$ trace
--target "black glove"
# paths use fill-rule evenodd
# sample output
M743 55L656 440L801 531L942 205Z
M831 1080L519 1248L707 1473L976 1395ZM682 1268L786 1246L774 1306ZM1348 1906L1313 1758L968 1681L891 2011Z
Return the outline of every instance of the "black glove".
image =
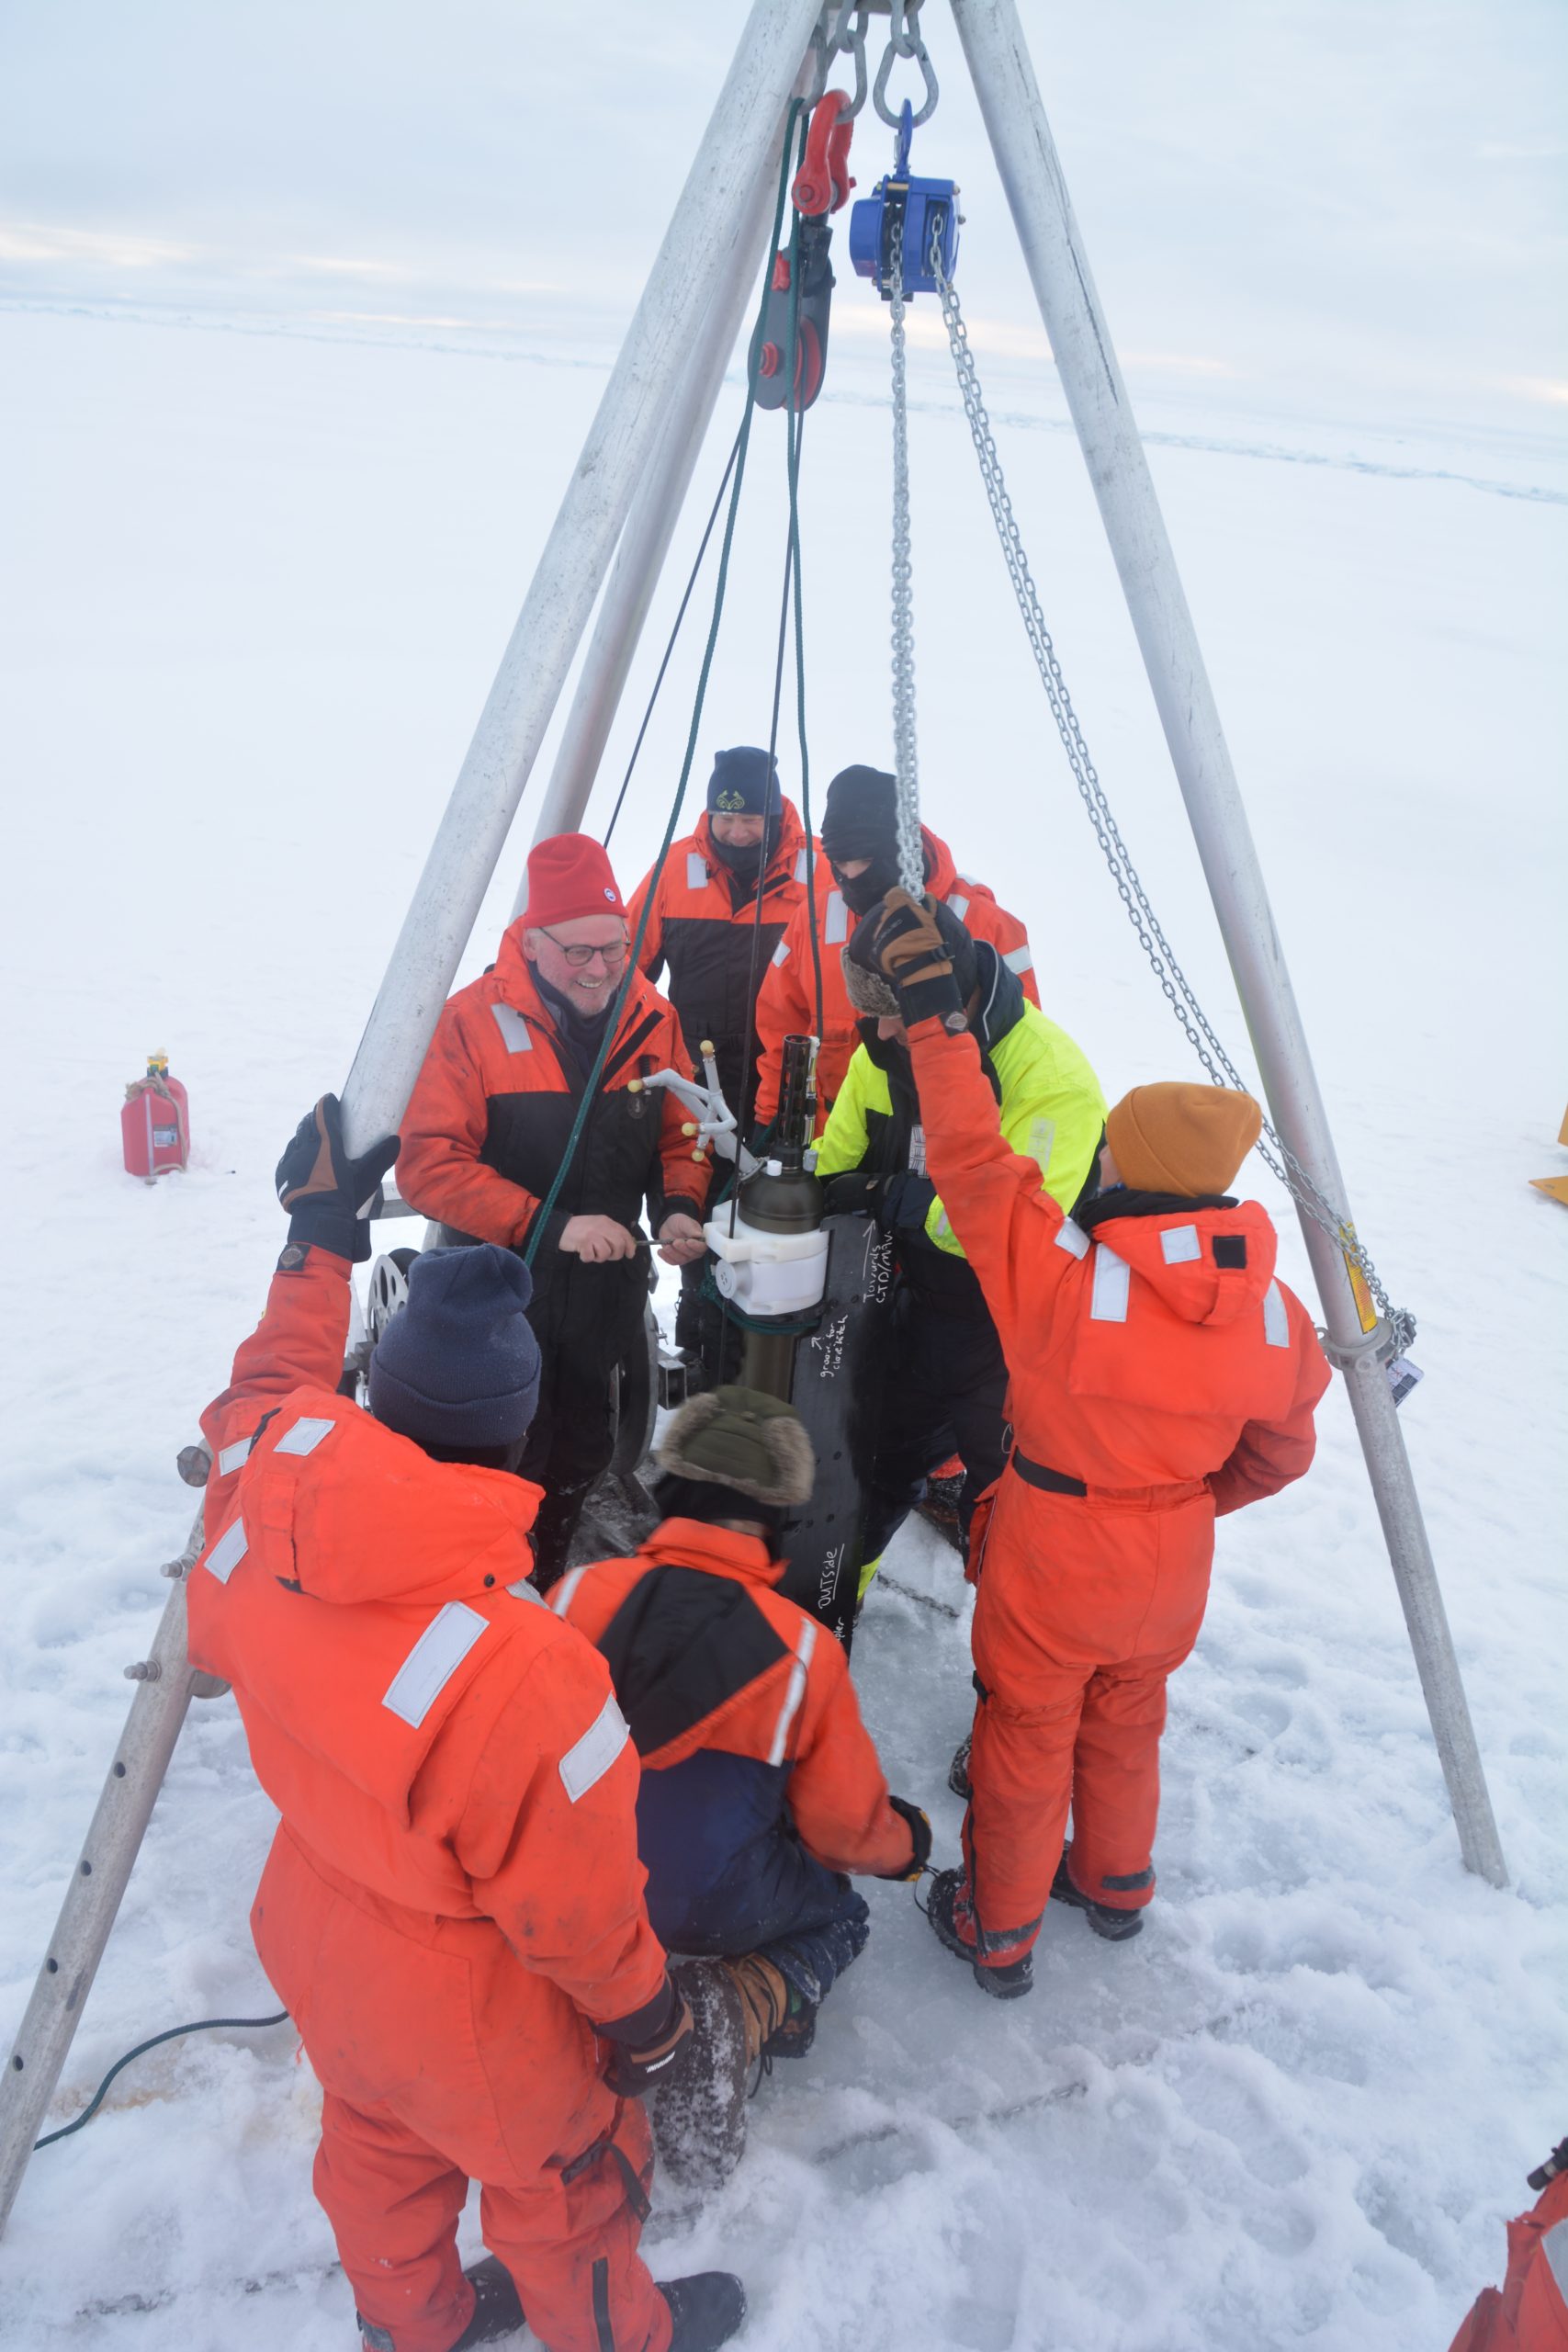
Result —
M873 1216L885 1234L901 1227L921 1228L936 1193L931 1178L906 1168L877 1176L859 1170L827 1179L824 1191L824 1214L863 1214Z
M879 1175L852 1170L824 1181L823 1207L825 1216L847 1214L874 1214L878 1211L885 1180Z
M966 1026L963 990L955 975L953 945L944 938L935 901L928 896L918 902L900 888L888 891L879 906L865 917L856 934L857 960L873 963L895 989L907 1027L934 1015L953 1030ZM866 954L861 951L861 930L872 925Z
M367 1260L371 1250L369 1225L357 1212L376 1200L381 1179L397 1157L400 1137L385 1136L355 1159L347 1157L343 1140L340 1104L335 1095L327 1094L305 1115L276 1166L276 1180L278 1200L290 1216L289 1244L294 1248L320 1247L356 1263Z
M909 1826L912 1843L911 1862L905 1868L877 1874L886 1878L904 1882L918 1880L929 1862L932 1841L931 1828L927 1814L908 1801L890 1793L888 1799L889 1805Z
M692 2012L673 1979L667 1975L661 1990L637 2013L607 2024L595 2024L594 2032L611 2043L612 2056L605 2075L607 2086L618 2098L637 2098L680 2075L693 2030Z

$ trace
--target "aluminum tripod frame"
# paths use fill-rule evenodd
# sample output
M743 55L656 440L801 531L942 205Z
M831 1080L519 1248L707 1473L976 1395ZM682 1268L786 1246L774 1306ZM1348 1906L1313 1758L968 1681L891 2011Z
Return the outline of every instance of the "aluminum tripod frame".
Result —
M743 300L742 249L758 242L755 195L818 13L816 0L755 0L710 125L592 424L420 880L343 1093L351 1150L397 1126L571 662L623 531L626 554L604 603L551 788L550 820L563 830L579 823L674 523L651 494L656 474L672 505L685 491L728 356L716 326L725 302ZM1013 0L952 0L953 12L1117 564L1214 904L1277 1128L1293 1155L1348 1224L1345 1192L1248 827L1154 488L1073 217ZM186 1662L184 1587L176 1581L150 1655L160 1673L142 1681L0 2090L0 2229L4 2229L192 1696L200 1684ZM1468 1868L1502 1886L1506 1873L1415 1487L1383 1369L1363 1340L1343 1261L1329 1238L1303 1218L1330 1338L1344 1353L1350 1396ZM650 489L630 529L626 521L642 481Z
M1246 812L1153 482L1069 199L1013 0L952 0L953 17L1109 539L1218 919L1277 1133L1347 1228L1351 1223L1344 1184ZM1301 1220L1331 1343L1341 1362L1467 1868L1501 1887L1507 1872L1393 1396L1375 1349L1367 1345L1341 1252L1305 1214Z
M681 461L671 447L682 418L692 444L682 490L730 352L717 350L719 319L744 305L746 277L761 255L760 184L771 156L776 166L786 106L801 82L820 0L753 0L736 53L580 457L438 830L342 1093L345 1136L353 1152L398 1126L550 718L640 486L657 469L674 485ZM177 1581L161 1619L129 1719L0 2087L0 2232L4 2229L65 2059L190 1702L203 1682L186 1663L186 1591ZM649 531L649 595L669 534Z

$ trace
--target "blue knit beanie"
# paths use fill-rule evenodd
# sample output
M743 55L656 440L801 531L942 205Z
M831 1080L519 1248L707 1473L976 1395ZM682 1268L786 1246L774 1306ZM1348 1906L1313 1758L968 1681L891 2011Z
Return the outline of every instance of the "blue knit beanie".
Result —
M755 747L739 747L717 752L707 792L708 812L764 817L778 814L782 804L776 763L765 750Z
M423 1251L410 1269L408 1303L387 1326L371 1355L368 1377L369 1407L377 1420L418 1442L491 1447L510 1445L525 1431L536 1411L540 1382L540 1350L524 1312L532 1295L532 1276L519 1257L495 1244Z

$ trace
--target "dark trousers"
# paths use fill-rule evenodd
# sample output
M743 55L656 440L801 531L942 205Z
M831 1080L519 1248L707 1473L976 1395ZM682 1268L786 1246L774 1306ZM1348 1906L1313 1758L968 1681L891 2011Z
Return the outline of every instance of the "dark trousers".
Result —
M868 1563L878 1558L908 1512L922 1499L928 1472L956 1452L965 1466L958 1515L965 1538L975 1501L1003 1469L1007 1371L999 1340L988 1316L948 1313L922 1299L901 1282L890 1311L886 1336L887 1374L868 1492L863 1557Z
M541 1485L546 1491L532 1534L536 1562L533 1579L539 1591L547 1591L566 1570L572 1539L590 1491L611 1461L615 1442L613 1372L607 1374L598 1354L584 1363L559 1339L545 1345L539 1401L518 1468L520 1475Z

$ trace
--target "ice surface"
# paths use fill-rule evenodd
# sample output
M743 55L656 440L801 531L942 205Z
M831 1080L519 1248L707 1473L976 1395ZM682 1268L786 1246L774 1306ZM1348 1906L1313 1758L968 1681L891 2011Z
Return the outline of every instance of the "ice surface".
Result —
M1547 231L1541 119L1550 12L1205 11L1201 55L1163 10L1093 27L1030 13L1089 239L1229 731L1361 1227L1395 1297L1416 1308L1427 1381L1404 1410L1455 1635L1515 1883L1499 1896L1461 1870L1396 1599L1341 1395L1303 1485L1222 1530L1214 1595L1199 1650L1172 1687L1158 1894L1146 1934L1118 1951L1049 1915L1027 2004L1000 2008L941 1951L898 1888L803 2064L764 2088L740 2173L700 2214L662 2203L649 2237L657 2270L731 2263L747 2276L751 2352L1416 2352L1445 2344L1476 2287L1498 2273L1525 2172L1565 2130L1562 1316L1568 1220L1526 1180L1549 1171L1567 1083L1562 957L1563 508L1568 482L1540 387L1560 371L1529 295ZM250 1323L280 1239L270 1170L305 1104L344 1070L455 771L717 73L710 11L673 11L666 42L602 58L593 97L550 51L532 80L514 58L491 86L481 62L514 14L475 7L430 62L429 111L455 141L464 93L484 134L446 198L430 208L416 281L377 298L269 255L377 259L440 175L417 141L400 176L378 143L426 119L406 22L372 78L364 119L310 115L302 17L247 101L209 11L96 12L79 82L42 12L19 40L50 141L15 143L0 435L9 457L1 639L12 1097L0 1973L6 2019L23 2007L179 1549L189 1499L171 1471ZM82 2136L40 2156L0 2252L0 2334L25 2352L326 2352L353 2339L330 2240L309 2190L314 2100L288 2033L199 2039L153 2053ZM1031 923L1046 1007L1083 1041L1111 1090L1186 1072L1181 1042L1105 878L1036 691L980 498L943 352L918 335L912 362L921 773L930 820ZM994 259L1007 234L955 61L945 74L970 217L965 252L977 344L1005 460L1053 628L1102 774L1173 941L1238 1057L1246 1038L1083 470L1014 269ZM51 2120L83 2105L107 2063L134 2040L186 2018L273 2007L244 1925L269 1826L231 1705L198 1706L178 1753ZM840 764L886 757L886 421L880 321L846 286L829 392L807 425L804 534L817 790ZM867 1608L855 1673L894 1785L931 1806L943 1860L956 1850L945 1767L968 1711L965 1608L954 1564L924 1529L908 1531ZM776 424L761 423L702 754L765 729L784 512ZM118 1170L119 1088L164 1046L191 1091L195 1161L151 1192ZM603 190L518 212L511 176L565 107L604 105L615 216ZM678 768L697 656L684 642L615 849L625 881L649 855ZM156 170L160 117L110 100L157 77L113 45L147 19L181 56L165 129L182 169ZM475 933L464 978L493 954L526 836L527 811ZM653 662L644 653L593 810L602 820ZM335 11L321 85L352 81ZM1326 107L1334 173L1308 170Z

